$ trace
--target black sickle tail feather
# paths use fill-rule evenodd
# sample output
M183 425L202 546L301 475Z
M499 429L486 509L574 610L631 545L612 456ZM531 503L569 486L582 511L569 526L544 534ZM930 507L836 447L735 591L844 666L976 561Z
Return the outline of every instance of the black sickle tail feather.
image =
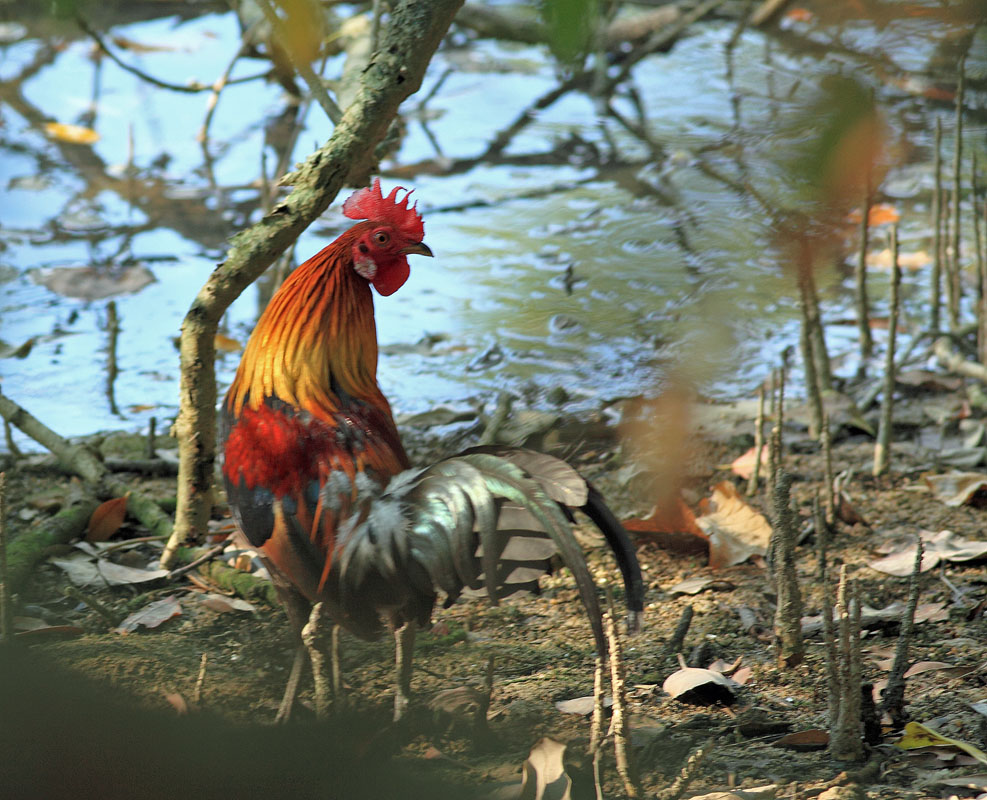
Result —
M440 592L453 601L468 587L479 587L496 603L496 598L533 585L539 575L549 570L549 555L559 553L573 575L594 633L598 653L607 652L596 589L580 548L558 503L516 464L488 453L471 453L445 460L423 471L400 473L369 505L368 513L339 528L334 563L326 589L329 601L353 633L371 638L380 632L378 613L398 613L402 618L425 623ZM504 522L518 527L505 530Z
M631 633L639 632L642 623L644 599L644 585L641 571L634 547L626 531L607 504L600 493L566 462L554 457L528 449L499 446L480 446L465 451L463 455L471 453L487 453L506 459L517 465L539 484L546 493L563 508L564 512L571 521L571 509L580 509L601 531L614 555L622 576L628 610L627 628Z
M623 578L628 609L627 624L628 630L633 633L640 632L642 622L645 590L640 565L637 558L635 549L626 531L595 487L587 483L588 491L587 503L580 508L603 533L616 559Z

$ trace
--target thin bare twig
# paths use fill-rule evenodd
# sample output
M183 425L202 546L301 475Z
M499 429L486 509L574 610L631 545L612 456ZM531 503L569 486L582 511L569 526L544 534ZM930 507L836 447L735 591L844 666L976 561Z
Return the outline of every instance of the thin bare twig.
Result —
M98 47L115 63L122 69L136 76L146 82L163 89L184 93L197 93L210 90L213 86L197 81L191 81L187 84L175 84L156 78L121 60L106 44L101 35L97 32L81 17L77 17L76 21L80 28L95 41ZM269 71L228 81L228 84L243 83L267 77L271 73Z
M888 472L890 459L891 432L893 421L893 400L895 381L895 348L898 319L900 276L900 268L898 264L898 236L897 225L892 225L889 235L892 263L891 267L887 349L886 353L880 422L874 454L873 475L878 476Z

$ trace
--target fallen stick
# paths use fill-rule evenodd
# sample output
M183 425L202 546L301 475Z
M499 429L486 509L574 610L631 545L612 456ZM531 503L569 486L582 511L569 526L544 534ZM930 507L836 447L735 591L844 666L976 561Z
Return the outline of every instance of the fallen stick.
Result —
M142 493L136 492L127 484L111 476L108 469L92 450L82 445L73 445L44 424L8 397L0 393L0 416L55 454L63 464L85 480L103 489L112 496L121 497L129 492L128 511L155 535L170 536L172 529L172 521L154 500Z

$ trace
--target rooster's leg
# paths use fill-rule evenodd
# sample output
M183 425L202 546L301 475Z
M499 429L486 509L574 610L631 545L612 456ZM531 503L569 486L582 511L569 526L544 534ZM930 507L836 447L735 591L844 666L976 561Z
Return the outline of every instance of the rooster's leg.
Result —
M306 648L300 640L300 632L311 612L311 606L306 598L298 592L276 571L269 567L276 590L287 615L298 645L296 649L290 675L275 719L275 723L286 723L290 718L298 690L306 659Z
M326 662L327 658L326 643L323 633L322 602L313 605L308 621L301 630L301 639L307 651L312 664L314 688L314 698L316 714L319 719L325 719L328 715L329 711L331 691L329 679L326 673Z
M275 723L285 723L289 721L306 659L306 649L300 643L295 652L294 660L284 694L275 719Z
M415 622L407 621L402 626L394 628L395 646L395 664L396 674L394 720L395 722L400 720L409 702L413 649L416 632Z
M330 669L331 684L334 702L337 708L341 708L345 706L346 700L342 681L340 637L342 629L340 625L334 624L332 630L331 636Z

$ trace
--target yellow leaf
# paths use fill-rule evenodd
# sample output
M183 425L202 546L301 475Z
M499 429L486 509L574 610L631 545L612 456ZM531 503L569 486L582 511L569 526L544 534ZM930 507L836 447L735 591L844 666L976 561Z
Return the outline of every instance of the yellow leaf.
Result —
M214 340L216 350L223 352L239 352L242 348L242 344L234 338L225 335L221 333L216 333Z
M903 736L894 744L901 749L906 750L917 749L925 747L954 747L966 753L981 762L987 764L987 754L971 744L944 736L931 729L917 722L908 722L905 727Z
M68 124L52 122L47 122L44 126L45 133L51 138L59 141L76 144L92 144L96 142L100 139L100 135L92 129L80 126Z

